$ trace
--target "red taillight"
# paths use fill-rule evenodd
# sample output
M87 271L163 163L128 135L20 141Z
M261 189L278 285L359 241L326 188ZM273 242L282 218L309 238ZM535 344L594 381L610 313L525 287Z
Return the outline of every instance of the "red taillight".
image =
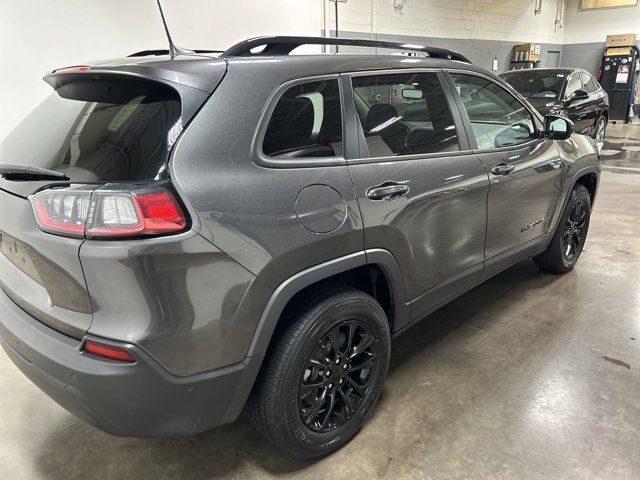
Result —
M83 349L86 353L103 358L123 362L132 363L136 361L132 354L127 350L123 348L104 345L93 341L86 341Z
M165 190L159 189L148 191L134 192L103 190L90 191L66 188L46 190L34 195L31 200L38 224L43 231L67 236L93 238L136 237L158 235L181 231L187 224L185 216L172 194Z
M60 190L45 190L30 198L39 227L44 231L74 237L84 237L87 217L91 200L91 192L86 190L58 189Z

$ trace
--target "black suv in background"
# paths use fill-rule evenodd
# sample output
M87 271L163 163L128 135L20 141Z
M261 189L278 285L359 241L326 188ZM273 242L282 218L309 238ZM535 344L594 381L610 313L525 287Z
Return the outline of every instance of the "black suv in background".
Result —
M525 69L509 71L499 76L508 83L521 94L543 115L552 114L565 116L574 122L574 128L577 133L589 135L598 140L604 140L609 114L608 96L594 77L584 70L577 68L546 68L542 69Z
M235 420L247 402L255 425L273 444L299 457L323 456L349 442L372 412L386 378L392 338L442 305L517 262L532 256L544 270L560 273L573 269L583 248L601 171L594 140L572 133L572 122L557 116L542 117L505 82L450 50L370 41L316 38L266 37L243 42L220 54L167 55L148 51L122 59L54 70L44 78L55 90L0 146L0 340L9 357L35 384L72 413L109 433L131 436L191 435ZM302 44L342 44L403 51L411 48L426 56L370 55L288 55Z

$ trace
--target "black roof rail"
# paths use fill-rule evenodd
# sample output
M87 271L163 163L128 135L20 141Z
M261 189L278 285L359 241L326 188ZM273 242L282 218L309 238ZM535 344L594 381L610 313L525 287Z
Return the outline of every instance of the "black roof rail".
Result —
M287 55L301 45L327 45L373 47L405 51L420 52L426 53L429 57L461 61L471 63L466 57L459 53L446 49L414 44L358 39L327 37L270 36L266 36L245 40L231 47L222 53L221 57L228 57L258 55ZM266 47L258 53L252 53L251 50L262 46Z
M157 49L153 50L146 50L133 53L127 56L130 57L137 57L154 56L169 55L170 53L168 49ZM192 51L197 54L212 53L223 53L223 50L210 50L198 49Z

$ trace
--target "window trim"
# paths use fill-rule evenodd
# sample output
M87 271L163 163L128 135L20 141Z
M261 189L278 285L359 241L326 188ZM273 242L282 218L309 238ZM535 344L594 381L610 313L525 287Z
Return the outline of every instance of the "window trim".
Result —
M503 85L504 79L500 82L488 75L478 72L460 69L443 69L446 75L456 101L456 105L467 130L470 147L474 154L497 152L507 152L532 146L544 138L542 135L542 130L543 124L541 120L541 115L527 104L518 92L507 84ZM461 98L457 92L454 81L451 74L459 74L475 76L485 79L493 83L515 98L531 116L537 133L537 137L519 144L501 147L479 149L476 138L472 128L470 119L467 113Z
M355 157L348 157L348 165L354 165L370 163L380 163L397 162L435 158L468 155L472 153L464 124L461 118L456 115L457 111L450 87L443 73L443 69L439 67L428 67L424 68L404 68L377 70L356 71L343 74L348 82L350 89L351 101L346 108L355 116L359 147L359 155ZM460 150L448 152L436 152L424 154L417 153L408 155L372 157L369 154L364 133L352 99L353 91L353 85L351 79L355 77L406 74L413 74L426 73L436 74L445 95L456 129Z
M345 154L348 140L346 135L345 120L346 116L343 86L339 74L324 75L298 78L290 80L278 86L269 96L260 114L257 126L254 132L251 144L250 157L252 162L256 165L271 168L296 168L342 166L346 165ZM273 157L266 155L263 151L263 142L269 122L277 104L285 93L291 88L301 84L319 82L317 81L334 80L338 83L342 122L342 151L343 155L334 157L310 157L306 158L284 157Z

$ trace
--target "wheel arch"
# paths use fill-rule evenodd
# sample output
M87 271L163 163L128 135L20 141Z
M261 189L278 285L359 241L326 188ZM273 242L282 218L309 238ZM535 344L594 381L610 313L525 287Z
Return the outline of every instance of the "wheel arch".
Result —
M364 274L368 272L372 283L374 297L383 299L384 292L378 297L374 294L380 289L388 289L388 305L380 301L389 318L391 332L394 326L400 324L409 316L409 306L405 301L405 294L403 278L399 266L391 253L381 249L372 249L353 253L307 269L289 278L276 289L270 298L264 310L247 353L248 357L266 354L279 325L283 319L283 314L288 306L299 296L316 288L321 288L329 283L334 282L358 288L370 294L373 293L360 282L367 282ZM381 273L383 277L372 275L373 272ZM384 282L378 286L378 280Z
M598 176L595 170L587 169L588 170L583 170L576 175L575 179L570 191L574 188L579 184L584 186L588 190L590 197L592 206L593 204L597 193L598 183Z

